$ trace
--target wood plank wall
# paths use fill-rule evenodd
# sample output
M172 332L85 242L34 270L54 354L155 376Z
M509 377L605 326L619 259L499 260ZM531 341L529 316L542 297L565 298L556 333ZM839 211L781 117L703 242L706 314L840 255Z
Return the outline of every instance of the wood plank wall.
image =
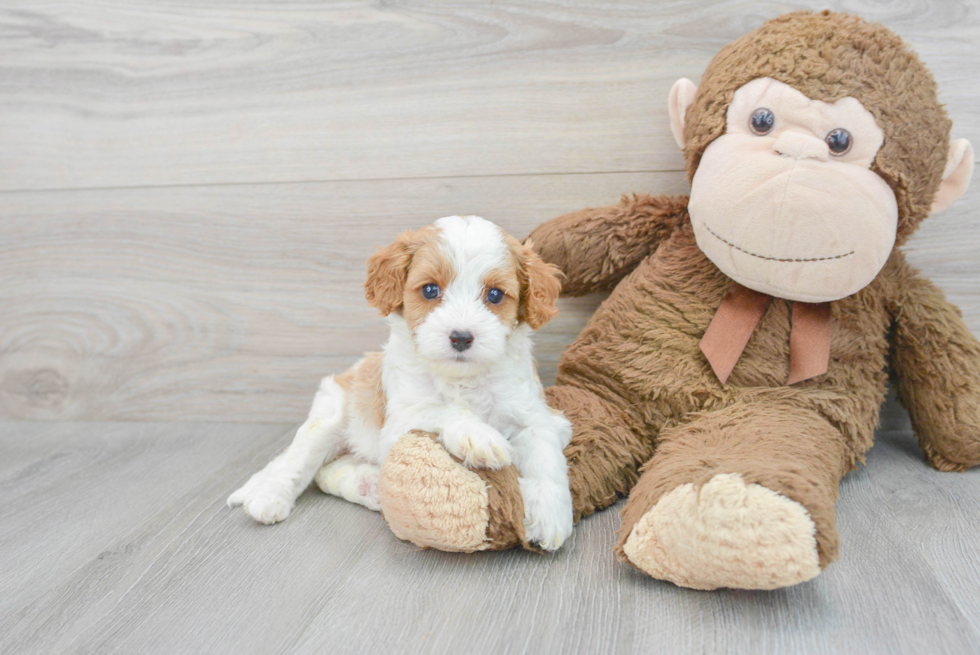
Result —
M771 17L800 6L848 10L885 23L908 40L935 74L958 136L980 143L980 5L952 0L787 2L399 2L12 0L0 5L0 418L295 422L304 415L318 378L343 368L384 339L385 327L361 297L365 258L399 232L451 213L480 213L521 237L542 221L567 211L613 202L624 192L680 193L688 188L667 121L665 97L676 77L697 79L718 48ZM961 306L969 326L980 335L980 188L974 187L951 211L928 220L906 250ZM601 298L562 301L562 315L540 333L538 352L544 380L552 379L561 348L573 338Z

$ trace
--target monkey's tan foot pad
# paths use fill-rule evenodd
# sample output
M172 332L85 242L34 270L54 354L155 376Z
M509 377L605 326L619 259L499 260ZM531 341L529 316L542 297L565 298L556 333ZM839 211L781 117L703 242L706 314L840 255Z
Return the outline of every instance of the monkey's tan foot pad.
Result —
M391 450L382 465L378 484L379 498L385 519L396 536L417 545L447 551L473 552L488 549L487 530L489 522L489 500L487 486L478 474L466 468L453 459L446 450L427 433L413 432L402 437Z
M760 485L745 483L739 474L718 474L697 490L692 484L681 485L665 495L635 524L623 548L629 562L652 577L695 589L738 588L743 589L774 589L794 585L814 578L820 571L814 523L802 505Z
M502 550L518 546L538 550L527 542L524 529L524 511L517 470L513 465L498 470L484 469L470 470L446 451L431 432L414 431L399 439L382 465L378 483L379 498L383 515L396 536L419 546L457 552L471 552L483 550Z

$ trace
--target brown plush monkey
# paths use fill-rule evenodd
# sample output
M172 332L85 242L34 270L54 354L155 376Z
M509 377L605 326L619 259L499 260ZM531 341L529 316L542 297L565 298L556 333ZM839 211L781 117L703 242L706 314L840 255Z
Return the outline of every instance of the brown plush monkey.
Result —
M928 71L899 38L885 28L846 14L797 12L780 17L725 47L710 64L699 87L681 79L670 93L670 113L674 134L685 153L693 189L689 198L636 196L611 207L585 210L549 221L530 235L541 256L567 273L563 291L569 295L613 291L560 361L557 384L547 391L550 405L565 412L575 430L566 452L577 519L628 496L616 551L620 558L652 576L692 588L779 588L812 579L838 555L835 509L839 481L871 447L890 364L928 462L942 471L956 471L980 464L980 345L938 288L916 274L898 248L927 216L948 206L967 188L974 156L967 141L950 142L950 126ZM468 551L513 546L522 540L520 501L514 473L467 471L424 436L402 440L382 469L382 506L395 534L425 546Z

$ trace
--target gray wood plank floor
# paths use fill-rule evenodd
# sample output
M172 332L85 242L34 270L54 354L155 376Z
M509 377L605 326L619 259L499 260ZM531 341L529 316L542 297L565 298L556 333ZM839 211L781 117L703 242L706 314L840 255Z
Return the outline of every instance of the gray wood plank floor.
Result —
M292 436L289 425L94 422L0 422L0 590L0 653L345 653L349 652L480 653L979 653L980 641L980 471L943 475L924 465L904 413L891 402L868 463L845 478L838 510L843 546L841 559L811 583L775 592L697 592L654 581L617 562L612 553L618 517L615 507L584 520L565 549L550 557L520 551L467 555L420 550L393 537L378 514L310 490L284 524L263 527L222 503L227 494Z

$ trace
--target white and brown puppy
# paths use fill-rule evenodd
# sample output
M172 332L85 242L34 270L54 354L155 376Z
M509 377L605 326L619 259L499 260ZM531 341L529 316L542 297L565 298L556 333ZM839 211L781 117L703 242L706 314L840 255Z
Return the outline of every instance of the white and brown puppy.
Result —
M547 550L557 550L572 531L572 508L564 449L572 435L569 421L546 405L532 355L531 333L556 314L555 301L559 292L559 272L494 224L476 216L450 216L420 230L406 233L370 258L365 296L387 319L392 332L381 353L369 354L345 373L323 379L309 415L288 448L227 499L230 506L243 505L246 512L261 523L272 523L286 519L295 501L314 478L322 490L378 511L377 483L380 465L395 442L414 428L436 433L447 450L471 467L501 468L513 462L519 470L527 538Z

